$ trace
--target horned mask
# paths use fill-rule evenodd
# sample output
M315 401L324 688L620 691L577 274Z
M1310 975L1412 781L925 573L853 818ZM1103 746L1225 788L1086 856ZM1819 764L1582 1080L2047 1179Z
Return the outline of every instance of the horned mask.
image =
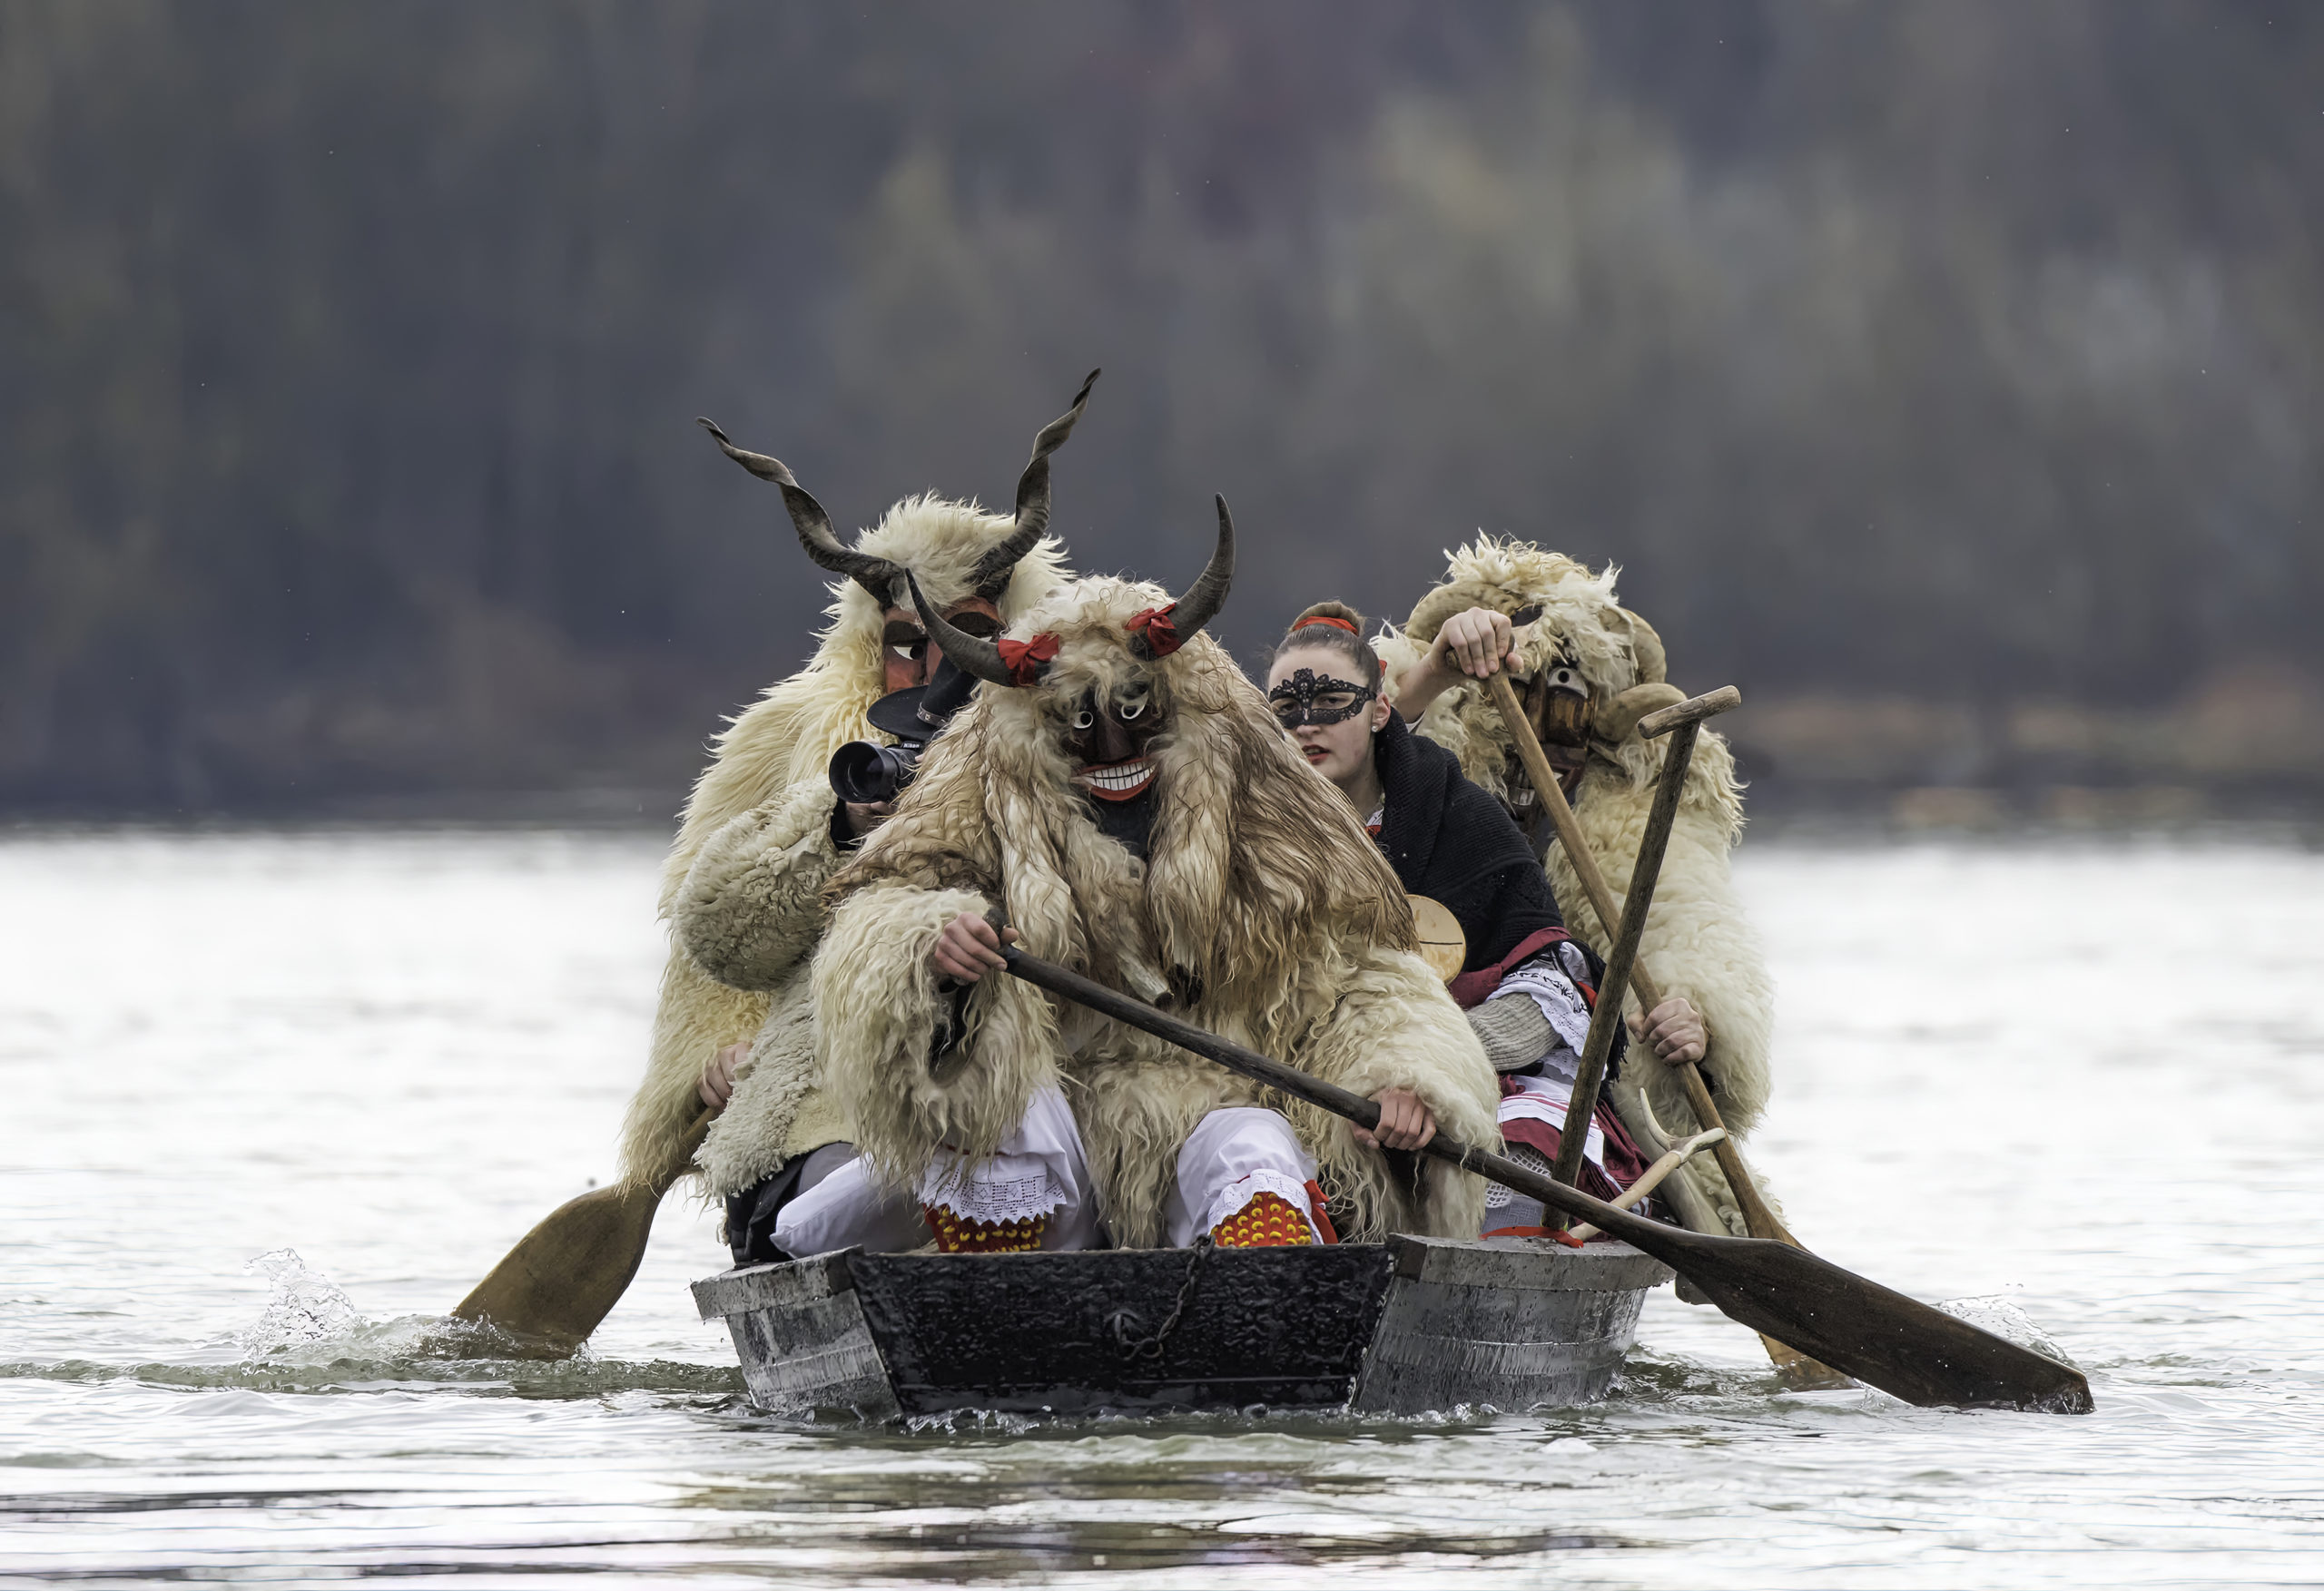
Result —
M1113 803L1132 800L1150 789L1157 769L1149 747L1168 726L1169 712L1157 671L1150 666L1173 654L1220 611L1232 583L1235 559L1234 529L1228 508L1222 496L1215 498L1218 526L1216 545L1206 570L1178 600L1137 611L1124 624L1122 642L1131 665L1100 684L1082 686L1064 709L1063 746L1073 764L1075 782L1094 799ZM1046 686L1063 642L1060 634L1046 632L1026 640L991 639L969 633L946 620L923 596L913 575L906 575L915 605L932 640L965 672L996 686L1015 689Z
M706 418L697 418L726 455L753 474L779 486L802 548L822 568L855 581L882 608L906 606L909 578L903 564L841 544L822 505L798 484L791 470L777 458L736 447L718 426ZM980 555L967 575L965 595L996 604L1008 587L1017 565L1046 535L1051 503L1050 456L1068 438L1081 416L1099 370L1090 371L1066 412L1038 433L1033 453L1018 483L1011 529Z

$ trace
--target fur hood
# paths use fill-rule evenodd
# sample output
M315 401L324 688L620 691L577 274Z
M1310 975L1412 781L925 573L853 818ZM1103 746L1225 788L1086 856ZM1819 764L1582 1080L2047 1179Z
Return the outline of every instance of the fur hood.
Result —
M1643 618L1620 606L1615 595L1619 569L1610 564L1596 574L1567 555L1512 540L1483 535L1449 555L1445 578L1423 597L1402 629L1387 625L1373 644L1383 659L1390 692L1426 653L1447 619L1477 605L1512 615L1537 608L1540 617L1516 629L1517 677L1526 678L1561 662L1575 667L1590 689L1591 761L1618 768L1632 785L1646 789L1659 775L1659 750L1632 733L1639 717L1685 698L1666 678L1666 655L1659 636ZM1506 732L1489 696L1474 684L1450 688L1431 705L1417 728L1456 755L1466 777L1499 796L1512 797L1523 781ZM1689 779L1689 796L1714 808L1739 833L1742 807L1722 738L1706 731Z
M711 762L694 786L663 873L658 910L666 923L677 907L690 869L706 841L728 823L804 781L822 781L831 756L845 742L875 736L864 715L884 692L882 608L856 581L842 578L831 584L830 623L805 668L772 686L713 740ZM723 1046L757 1034L770 1013L770 996L718 984L675 944L663 972L646 1077L629 1106L622 1138L623 1174L638 1179L665 1162L699 1105L694 1088L702 1066ZM1011 534L1012 516L987 513L977 504L921 495L898 502L856 543L857 550L911 566L931 602L946 607L971 594L970 575L980 557ZM1061 544L1045 535L1019 562L997 604L1005 624L1068 579Z
M1171 600L1157 585L1091 577L1039 600L1009 627L1013 639L1054 634L1059 645L1039 685L985 689L930 751L900 810L832 886L842 895L814 976L827 1073L881 1173L902 1182L942 1152L990 1155L1042 1084L1062 1080L1073 1100L1116 1241L1133 1247L1157 1243L1177 1147L1207 1110L1260 1101L1253 1085L1147 1036L1065 1007L1006 976L983 979L970 1003L957 1075L931 1066L928 1040L941 1013L926 952L952 914L1002 901L1028 951L1177 1011L1187 1020L1364 1093L1399 1083L1423 1095L1454 1135L1492 1143L1497 1084L1461 1013L1416 956L1404 894L1344 799L1297 756L1259 692L1213 639L1198 633L1168 656L1148 659L1129 645L1128 621ZM1157 764L1153 825L1144 861L1101 832L1070 776L1066 715L1085 692L1143 684L1168 726L1147 751ZM1286 1111L1323 1167L1350 1234L1401 1230L1473 1233L1482 1185L1432 1163L1403 1185L1333 1118L1297 1105Z

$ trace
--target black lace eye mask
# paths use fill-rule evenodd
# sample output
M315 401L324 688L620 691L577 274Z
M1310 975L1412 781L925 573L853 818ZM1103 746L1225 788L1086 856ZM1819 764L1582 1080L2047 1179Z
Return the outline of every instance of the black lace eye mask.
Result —
M1327 725L1341 722L1359 713L1376 694L1375 689L1327 675L1319 677L1310 669L1301 668L1268 692L1269 704L1279 722L1286 729L1306 724ZM1318 706L1316 696L1344 694L1351 698L1347 705L1337 707Z

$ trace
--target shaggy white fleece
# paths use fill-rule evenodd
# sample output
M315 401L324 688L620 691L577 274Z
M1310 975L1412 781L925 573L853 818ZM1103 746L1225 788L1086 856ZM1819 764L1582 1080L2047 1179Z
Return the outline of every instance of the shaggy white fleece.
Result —
M1538 604L1542 618L1518 631L1518 674L1527 677L1555 660L1575 666L1590 686L1592 734L1588 762L1573 802L1578 824L1618 903L1625 892L1668 741L1645 741L1634 730L1642 712L1683 698L1666 683L1663 644L1649 624L1617 604L1613 565L1595 574L1571 558L1517 542L1483 536L1451 554L1445 579L1424 596L1402 631L1391 629L1374 643L1394 683L1421 659L1447 618L1477 605L1510 614ZM1733 890L1728 857L1743 824L1741 792L1725 739L1707 730L1699 738L1642 942L1641 957L1669 994L1686 997L1704 1014L1712 1038L1704 1067L1728 1129L1741 1141L1758 1122L1769 1094L1773 993L1762 951ZM1482 689L1464 684L1444 692L1424 712L1416 728L1454 752L1472 781L1504 795L1518 780L1505 724ZM1656 1116L1676 1132L1691 1131L1695 1116L1674 1074L1643 1056L1626 1066L1611 1095L1626 1122L1638 1122L1637 1094L1643 1087ZM1551 847L1546 864L1569 927L1604 956L1611 947L1561 847ZM1730 1231L1742 1232L1742 1216L1711 1156L1689 1162L1690 1191L1676 1191L1682 1204L1706 1200Z
M1058 634L1062 647L1040 686L985 690L931 751L900 810L832 885L843 896L816 961L814 983L826 1073L879 1174L901 1184L940 1155L989 1156L1041 1085L1061 1081L1080 1121L1100 1199L1117 1242L1139 1248L1159 1244L1177 1148L1207 1111L1261 1101L1257 1088L1199 1058L994 974L975 987L958 1047L932 1057L931 1041L950 1009L927 963L931 942L951 917L1003 901L1029 951L1171 1008L1191 1022L1362 1093L1403 1085L1426 1100L1447 1133L1477 1144L1496 1144L1497 1081L1464 1017L1416 955L1403 893L1343 798L1293 751L1256 689L1206 635L1158 662L1139 659L1127 644L1126 620L1169 600L1157 586L1088 578L1039 603L1011 626L1012 635ZM1472 1236L1482 1213L1483 1184L1449 1166L1361 1149L1340 1120L1296 1105L1288 1113L1332 1193L1334 1222L1352 1239L1400 1231ZM1100 832L1069 779L1065 716L1085 693L1144 686L1170 726L1154 746L1157 809L1145 863Z
M675 928L694 863L714 834L803 783L822 783L832 753L847 741L877 737L863 715L884 692L881 605L849 578L832 584L831 623L807 666L771 687L714 739L713 760L695 784L664 870L659 912L673 931L655 1016L646 1074L626 1113L620 1150L625 1178L641 1180L666 1162L701 1107L694 1090L703 1066L725 1045L759 1034L773 1016L772 992L783 975L763 957L752 967L729 966L753 981L742 988L719 981L683 944ZM987 514L975 504L921 496L897 503L857 544L858 550L912 567L931 602L946 607L970 595L970 575L981 555L1014 530L1011 516ZM998 605L1005 620L1060 584L1066 577L1062 547L1046 537L1019 562ZM819 903L786 926L738 931L731 917L715 942L772 947L803 936L803 956L820 932ZM802 1093L793 1121L824 1123L829 1143L845 1135L842 1117ZM737 852L735 877L748 877L751 864ZM769 1077L757 1085L787 1094Z
M694 963L725 987L765 993L768 1005L746 1070L697 1156L709 1193L721 1197L742 1191L776 1170L791 1156L845 1136L842 1118L819 1089L808 958L822 932L824 912L821 891L842 859L830 832L834 798L826 780L802 781L765 806L740 814L716 831L699 851L670 914L672 937Z

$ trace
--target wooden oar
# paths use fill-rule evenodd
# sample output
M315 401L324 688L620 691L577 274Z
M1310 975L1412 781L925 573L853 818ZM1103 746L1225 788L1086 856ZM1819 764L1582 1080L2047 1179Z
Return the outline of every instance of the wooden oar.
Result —
M455 1345L486 1355L511 1349L527 1356L560 1357L570 1354L589 1336L623 1295L640 1265L660 1201L693 1160L715 1114L706 1108L698 1115L664 1167L644 1182L615 1183L577 1196L554 1211L527 1233L450 1314L455 1320L490 1324L510 1341Z
M1438 1134L1423 1151L1594 1224L1658 1259L1689 1281L1731 1318L1803 1349L1866 1383L1920 1406L2010 1409L2082 1414L2094 1406L2082 1372L1846 1271L1797 1247L1767 1240L1709 1236L1645 1220L1494 1154ZM1376 1103L1214 1035L1065 968L1006 946L1001 951L1011 975L1131 1026L1371 1130L1378 1125Z
M1567 1124L1590 1122L1622 1016L1622 1003L1635 971L1643 932L1679 800L1698 727L1699 721L1683 723L1675 733L1631 869L1627 899L1611 941L1566 1112ZM1586 1132L1564 1131L1551 1174L1560 1183L1577 1185L1586 1144Z
M1541 802L1610 945L1623 939L1623 918L1564 797L1562 788L1503 672L1485 682ZM1675 812L1699 722L1740 704L1740 693L1730 686L1676 704L1640 720L1638 729L1645 739L1679 731L1683 745L1675 742L1666 752L1664 777L1659 781L1653 813ZM1803 1247L1767 1204L1731 1137L1724 1132L1714 1143L1714 1154L1737 1198L1750 1235ZM1785 1342L1762 1333L1763 1345L1785 1384L1797 1390L1841 1385L1846 1378ZM1699 1123L1707 1128L1725 1125L1697 1064L1689 1061L1675 1068ZM1639 994L1641 1012L1650 1012L1663 1002L1659 986L1641 961L1631 967L1630 982ZM1631 879L1634 896L1644 859L1643 846Z
M1483 682L1511 733L1512 739L1610 946L1620 938L1622 918L1552 770L1509 683L1505 671ZM1730 1136L1717 1143L1714 1153L1733 1190L1751 1235L1797 1243L1765 1201ZM1728 710L1740 704L1740 694L1731 686L1677 704L1641 720L1638 728L1648 739ZM1696 1062L1674 1067L1701 1126L1724 1125ZM1630 980L1639 994L1641 1012L1650 1012L1663 1002L1659 983L1642 962L1633 968Z

